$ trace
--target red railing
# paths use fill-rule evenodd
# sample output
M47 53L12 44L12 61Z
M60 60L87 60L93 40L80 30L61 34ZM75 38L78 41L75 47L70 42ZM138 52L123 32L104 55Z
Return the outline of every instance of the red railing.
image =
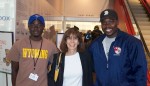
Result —
M132 35L135 35L135 33L131 20L127 9L125 4L124 0L115 0L115 4L114 7L116 11L117 11L119 16L121 17L124 22L126 26L127 32Z
M147 2L146 0L140 0L141 4L144 6L147 11L150 17L150 7Z
M125 19L124 17L126 25L128 30L128 33L132 35L135 35L135 32L131 21L130 16L126 7L124 0L119 0L121 5L122 5L125 15Z
M150 71L148 69L147 74L147 86L150 86Z

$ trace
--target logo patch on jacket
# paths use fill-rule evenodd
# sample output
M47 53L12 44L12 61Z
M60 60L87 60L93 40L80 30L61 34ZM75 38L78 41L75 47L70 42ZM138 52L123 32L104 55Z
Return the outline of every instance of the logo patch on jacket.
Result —
M114 50L115 54L113 55L118 56L119 56L121 52L121 48L119 47L114 47Z

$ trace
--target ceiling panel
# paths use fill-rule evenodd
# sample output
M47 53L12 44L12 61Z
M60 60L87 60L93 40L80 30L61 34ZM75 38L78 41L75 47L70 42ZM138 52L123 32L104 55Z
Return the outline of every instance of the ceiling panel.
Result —
M61 17L59 16L72 17L88 17L92 18L95 17L99 17L100 12L104 9L108 7L109 1L110 0L16 0L17 6L16 5L17 9L17 16L19 16L28 17L28 16L36 13L40 14L44 16L54 16Z
M72 16L81 17L99 17L99 15L101 11L102 10L106 8L107 8L109 1L110 0L65 0L65 2L64 9L65 7L64 11L64 15L67 16L69 16L74 17Z

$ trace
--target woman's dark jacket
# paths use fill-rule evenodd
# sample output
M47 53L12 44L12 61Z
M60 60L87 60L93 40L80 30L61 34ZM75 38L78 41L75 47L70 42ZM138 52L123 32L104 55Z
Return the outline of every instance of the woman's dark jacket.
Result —
M83 85L81 86L92 86L93 84L92 74L93 68L92 60L90 56L87 52L79 52L81 62L82 66L83 74L82 83ZM48 75L48 86L63 86L63 80L64 68L65 64L64 66L65 60L65 55L63 52L61 56L60 66L58 78L56 82L54 80L54 75L56 64L56 63L58 60L59 54L55 54L54 57L52 65L51 70Z

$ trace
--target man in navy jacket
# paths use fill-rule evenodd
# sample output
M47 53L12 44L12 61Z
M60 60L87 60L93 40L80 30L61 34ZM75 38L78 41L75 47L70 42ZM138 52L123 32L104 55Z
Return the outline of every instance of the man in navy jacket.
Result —
M95 86L146 86L146 78L147 64L145 55L142 43L140 40L122 31L117 27L119 23L118 20L118 16L116 12L114 10L110 9L103 10L100 16L100 21L102 26L101 26L104 33L103 35L93 41L89 48L89 50L91 54L93 57L94 64L96 76L96 81Z

